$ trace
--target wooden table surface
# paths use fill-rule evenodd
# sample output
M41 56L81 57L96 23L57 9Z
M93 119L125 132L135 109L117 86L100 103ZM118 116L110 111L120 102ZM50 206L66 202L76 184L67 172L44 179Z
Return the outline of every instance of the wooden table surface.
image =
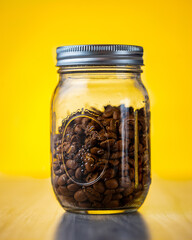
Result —
M143 205L138 212L133 214L111 215L84 215L68 213L63 210L58 203L53 193L49 179L45 179L41 180L29 178L12 178L5 176L0 176L0 240L85 240L89 239L94 240L134 240L141 239L146 240L150 239L155 240L187 240L192 239L192 181L169 181L160 179L154 176L148 197Z

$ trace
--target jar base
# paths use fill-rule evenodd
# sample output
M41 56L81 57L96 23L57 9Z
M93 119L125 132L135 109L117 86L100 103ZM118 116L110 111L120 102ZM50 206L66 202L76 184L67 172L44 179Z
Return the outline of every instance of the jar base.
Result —
M82 214L97 215L103 215L118 214L129 213L136 212L137 210L137 208L129 208L131 209L121 210L85 210L65 209L68 213L69 212L78 214Z

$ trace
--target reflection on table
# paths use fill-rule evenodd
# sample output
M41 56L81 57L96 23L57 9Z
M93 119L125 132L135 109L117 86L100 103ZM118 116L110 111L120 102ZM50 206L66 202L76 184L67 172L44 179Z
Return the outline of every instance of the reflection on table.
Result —
M55 240L146 240L150 239L147 227L140 213L134 213L114 215L83 215L72 213L66 212L63 216L61 221L56 231Z

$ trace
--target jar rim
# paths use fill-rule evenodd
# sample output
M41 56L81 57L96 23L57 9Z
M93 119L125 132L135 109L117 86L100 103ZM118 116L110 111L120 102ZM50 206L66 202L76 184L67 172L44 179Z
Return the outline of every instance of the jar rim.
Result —
M104 44L106 45L78 45L62 46L58 47L56 51L57 55L57 64L56 66L60 67L64 66L97 65L143 65L143 47L134 45Z

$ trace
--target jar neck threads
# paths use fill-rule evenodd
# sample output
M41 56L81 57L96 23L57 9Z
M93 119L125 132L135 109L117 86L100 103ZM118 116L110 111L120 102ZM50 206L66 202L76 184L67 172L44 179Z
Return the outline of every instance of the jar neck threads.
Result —
M59 67L58 72L59 74L72 73L90 73L105 72L105 73L109 72L114 73L118 72L127 73L137 73L139 74L143 72L141 68L141 65L131 65L123 66L120 65L116 66L71 66Z

